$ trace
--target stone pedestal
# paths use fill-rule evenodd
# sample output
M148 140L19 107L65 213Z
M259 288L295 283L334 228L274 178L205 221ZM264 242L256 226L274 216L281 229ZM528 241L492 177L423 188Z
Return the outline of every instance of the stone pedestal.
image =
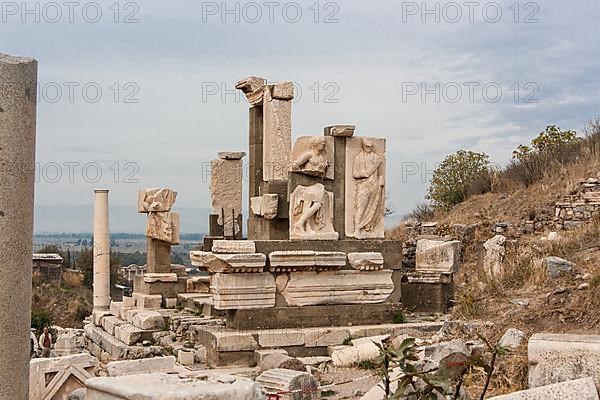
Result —
M147 271L150 273L171 273L171 244L158 240L149 238L147 240Z
M95 192L94 219L94 235L93 258L93 302L94 310L108 310L110 305L110 247L108 197L108 190L98 189Z
M29 386L29 364L31 297L33 217L34 189L36 118L37 62L31 58L15 57L0 54L0 219L0 311L2 309L0 337L0 399L27 399Z

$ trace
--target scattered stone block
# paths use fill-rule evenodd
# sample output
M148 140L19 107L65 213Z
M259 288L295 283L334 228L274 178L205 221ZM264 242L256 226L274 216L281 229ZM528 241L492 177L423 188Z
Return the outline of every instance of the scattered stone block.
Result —
M572 274L575 268L575 264L561 258L552 256L544 258L543 263L545 267L548 278L555 279L559 278L563 276Z
M529 341L528 350L529 372L529 386L532 388L545 383L555 383L550 381L554 379L552 373L552 368L559 363L566 378L573 373L568 371L577 371L582 372L584 368L590 371L600 371L600 335L545 334L534 334ZM596 372L595 378L597 383L600 377ZM542 371L537 371L540 366Z
M416 255L416 272L435 272L449 274L457 272L460 260L460 255L461 241L442 241L423 239L417 240Z
M352 340L353 345L333 352L331 356L334 366L339 367L349 367L359 363L357 362L372 360L378 357L380 354L379 347L375 344L377 343L381 345L381 341L389 336L378 336L374 337L369 337Z
M86 382L87 392L86 400L104 400L108 399L131 400L150 400L154 399L169 400L198 400L216 398L223 400L265 400L260 385L247 378L220 375L210 376L205 380L197 379L183 379L174 374L154 373L152 374L130 375L115 377L92 378Z
M132 360L114 361L107 364L106 368L108 375L112 377L117 376L140 374L156 373L159 372L170 373L174 372L175 366L175 356L168 356L166 357L158 357L136 360Z
M119 316L120 314L120 310L122 306L122 302L119 302L111 301L110 306L110 311L113 316Z
M162 302L162 295L149 295L138 293L133 293L133 297L136 303L136 307L148 309L160 309Z
M181 348L177 353L178 363L185 366L191 366L194 364L195 360L195 352L193 349Z
M545 386L490 398L490 400L598 400L599 398L592 378L584 378Z
M164 328L165 324L164 317L159 313L154 311L144 310L135 315L132 320L132 324L136 327L143 330L160 330Z
M127 323L128 324L123 324L115 327L115 337L119 340L127 345L134 345L142 340L143 331L140 329L132 325Z
M500 346L515 349L521 346L522 341L525 337L525 333L519 330L514 328L509 328L505 333L500 340L499 343Z
M93 310L92 315L92 320L95 326L101 327L102 325L102 321L104 317L112 315L110 311L107 311Z
M279 194L274 194L269 193L261 196L251 197L250 202L250 208L253 214L257 216L263 217L268 220L272 220L276 218L278 213L279 201Z
M174 298L164 298L163 301L164 308L169 309L174 309L177 307L177 303L178 299L176 297Z
M122 307L135 307L135 301L133 297L129 296L123 296L122 303Z

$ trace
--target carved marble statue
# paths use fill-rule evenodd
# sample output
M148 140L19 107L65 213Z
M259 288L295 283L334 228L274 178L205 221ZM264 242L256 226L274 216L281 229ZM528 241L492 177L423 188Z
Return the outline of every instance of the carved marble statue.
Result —
M142 213L157 212L166 212L170 211L176 199L177 193L171 189L162 188L158 189L144 189L139 191L138 198L138 212Z
M292 166L292 171L296 172L300 172L307 175L319 177L324 177L329 166L327 154L325 137L316 137L311 138L310 149L304 152L300 157L293 161Z
M380 172L380 167L384 159L373 150L373 141L364 137L362 140L362 149L354 156L352 168L352 177L355 183L354 214L353 219L354 233L354 237L358 239L368 238L372 237L371 232L377 229L381 223L384 213L385 191L385 178Z
M319 183L311 186L299 186L295 189L290 198L290 239L318 240L338 240L339 234L333 229L333 194L326 191L324 185Z

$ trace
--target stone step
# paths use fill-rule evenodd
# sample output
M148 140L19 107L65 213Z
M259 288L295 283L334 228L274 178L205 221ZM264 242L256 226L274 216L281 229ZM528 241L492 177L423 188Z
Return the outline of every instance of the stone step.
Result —
M84 329L86 339L85 342L87 350L93 355L102 360L142 359L154 356L159 356L163 355L164 349L158 346L150 346L146 347L138 346L129 346L119 340L114 336L105 331L101 328L97 327L92 324L87 324Z

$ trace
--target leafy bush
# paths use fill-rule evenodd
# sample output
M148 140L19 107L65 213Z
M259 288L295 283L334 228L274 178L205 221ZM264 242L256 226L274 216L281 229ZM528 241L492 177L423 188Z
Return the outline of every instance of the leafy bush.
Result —
M557 125L550 125L546 127L545 131L540 133L536 138L532 139L531 146L519 145L515 151L513 151L513 158L521 160L526 159L533 154L538 153L555 151L566 145L572 144L580 140L577 136L576 131L570 130L562 131Z
M414 219L420 222L425 222L432 221L435 217L435 211L433 207L426 203L417 205L410 213L405 215L403 219L406 220Z
M31 327L36 329L38 333L42 331L44 327L49 327L52 325L53 321L52 315L48 311L41 309L33 309L31 316Z
M432 201L435 207L442 208L449 208L465 200L468 196L470 188L476 179L486 173L489 167L489 158L487 154L463 150L460 150L454 154L447 156L435 170L427 193L426 198Z

